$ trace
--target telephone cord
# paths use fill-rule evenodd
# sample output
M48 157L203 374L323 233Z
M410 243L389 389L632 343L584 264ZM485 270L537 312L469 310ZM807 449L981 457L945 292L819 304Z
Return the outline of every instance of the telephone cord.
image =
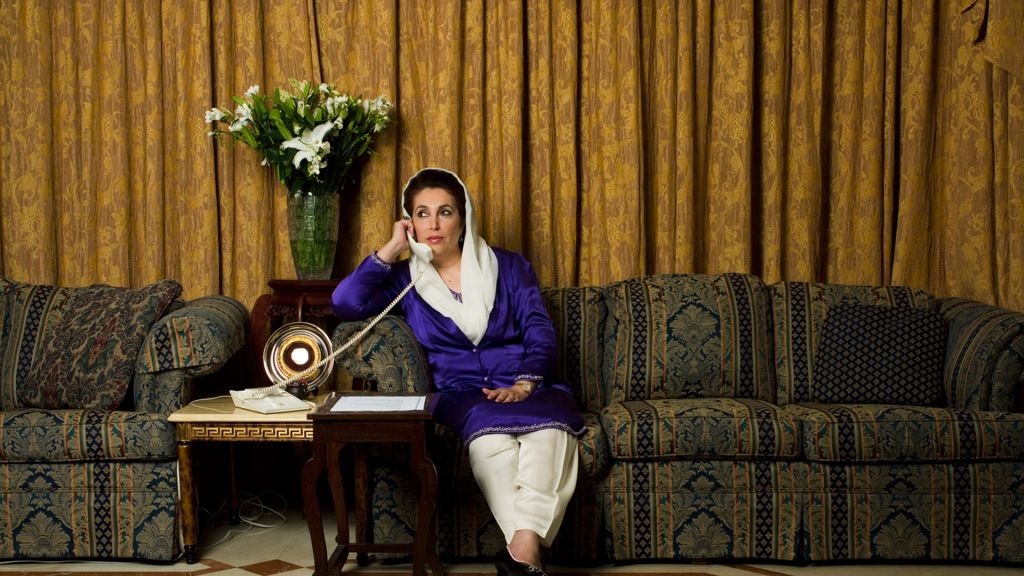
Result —
M285 380L266 387L252 389L250 398L260 398L284 388L289 384L299 381L310 375L345 351L361 339L394 308L415 285L425 272L428 267L424 266L413 280L379 313L362 329L350 339L341 347L333 351L324 358L305 370Z

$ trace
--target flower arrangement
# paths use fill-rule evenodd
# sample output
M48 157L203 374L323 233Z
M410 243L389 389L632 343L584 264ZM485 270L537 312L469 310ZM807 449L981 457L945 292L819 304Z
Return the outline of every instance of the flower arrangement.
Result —
M390 120L391 104L385 98L365 99L342 93L325 82L314 88L309 82L290 80L291 91L276 89L272 96L261 94L258 84L250 87L243 96L232 98L237 106L233 112L222 108L212 108L205 113L205 121L211 125L210 137L219 138L229 136L235 141L242 141L263 156L262 164L273 168L277 177L287 188L290 195L309 195L320 196L336 193L352 165L365 154L372 153L373 137L387 126Z

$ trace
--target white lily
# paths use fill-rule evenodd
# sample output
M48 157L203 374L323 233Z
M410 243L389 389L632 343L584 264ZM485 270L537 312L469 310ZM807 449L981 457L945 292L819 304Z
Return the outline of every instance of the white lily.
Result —
M344 101L340 97L330 96L325 101L325 105L327 112L329 116L333 116L337 113L335 112L344 105Z
M247 98L251 98L259 93L259 85L252 85L246 90L245 95Z
M325 122L312 129L305 129L301 136L283 142L280 146L281 150L290 149L297 150L292 160L295 169L299 168L302 161L309 161L310 165L308 171L309 175L319 174L319 169L327 163L322 161L322 157L330 152L330 143L322 141L335 126L333 122Z
M242 131L250 122L252 118L252 108L247 104L243 105L239 105L235 110L235 119L229 127L229 131L234 132Z
M210 123L219 121L224 118L224 113L220 110L216 108L213 108L205 112L205 119L206 123Z

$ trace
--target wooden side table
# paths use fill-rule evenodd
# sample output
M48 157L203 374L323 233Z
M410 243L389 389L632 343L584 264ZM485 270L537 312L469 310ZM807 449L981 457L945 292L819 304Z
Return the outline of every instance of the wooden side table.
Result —
M177 452L179 461L182 516L183 544L186 563L192 564L197 562L196 548L198 535L197 498L193 480L192 442L199 441L251 442L289 442L300 441L311 442L313 438L313 424L308 418L309 411L301 411L272 414L264 414L235 407L229 397L198 400L171 414L167 420L176 424ZM232 468L232 506L237 509L237 495L234 488L234 472Z
M316 575L340 574L349 553L381 552L412 553L414 575L425 576L424 562L429 565L434 576L444 575L436 550L435 504L437 483L436 469L427 451L428 435L433 431L428 396L423 410L387 412L332 412L333 406L341 396L333 395L309 415L313 426L313 457L305 464L302 475L303 505L313 547ZM384 544L368 542L365 534L357 533L358 542L349 542L348 518L339 458L340 448L349 443L355 444L376 443L409 443L413 469L420 482L420 493L417 508L416 534L413 543ZM335 549L328 558L317 492L317 481L326 470L338 524ZM366 510L368 504L366 492L355 494L356 508ZM357 491L361 483L356 482Z
M329 337L337 321L331 309L331 295L340 280L303 280L275 279L267 283L273 292L261 295L254 304L251 315L250 344L252 356L251 364L254 369L253 377L259 380L258 388L271 384L263 368L263 351L270 334L283 323L289 321L303 321L315 324L324 329Z

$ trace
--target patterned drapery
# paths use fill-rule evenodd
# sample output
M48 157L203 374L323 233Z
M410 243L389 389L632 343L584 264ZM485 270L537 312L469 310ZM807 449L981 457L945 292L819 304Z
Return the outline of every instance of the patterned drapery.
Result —
M186 297L223 292L251 306L270 278L293 277L286 227L284 190L246 147L213 144L202 112L255 84L269 91L293 78L326 81L353 93L395 101L399 121L378 140L379 153L364 166L360 190L343 198L341 267L348 269L387 239L403 180L424 165L458 170L481 206L481 231L491 243L526 253L546 286L588 285L662 272L749 272L765 279L908 285L941 294L962 296L1024 310L1024 85L1020 53L1024 11L1016 0L830 2L825 0L501 0L374 1L144 0L4 0L0 10L0 273L22 281L76 285L99 282L136 287L165 276L181 281Z

